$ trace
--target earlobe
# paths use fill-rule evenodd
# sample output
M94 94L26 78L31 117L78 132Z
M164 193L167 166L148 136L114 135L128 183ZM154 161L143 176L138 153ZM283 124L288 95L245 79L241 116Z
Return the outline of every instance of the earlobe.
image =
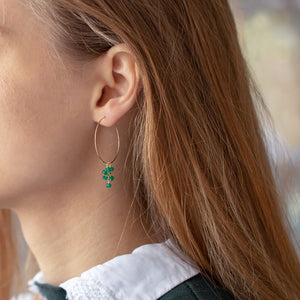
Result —
M105 115L106 117L101 124L108 127L113 125L132 108L136 101L136 100L140 86L140 73L134 57L125 44L119 44L109 49L104 59L108 60L103 65L109 66L106 70L102 70L102 77L109 79L105 83L102 89L102 95L98 102L99 104L94 107L94 114L96 123L100 118L100 117Z

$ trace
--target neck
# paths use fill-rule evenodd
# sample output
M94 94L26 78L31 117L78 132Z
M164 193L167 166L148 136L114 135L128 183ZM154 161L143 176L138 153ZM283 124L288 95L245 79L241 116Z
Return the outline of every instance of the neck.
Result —
M143 244L155 242L145 232L139 217L132 207L130 196L120 187L124 185L120 183L105 191L96 189L100 185L99 180L92 185L91 181L94 176L89 180L84 181L81 177L60 186L43 191L24 201L24 207L19 206L15 210L19 217L25 238L49 284L57 285L73 277L78 276L83 272L96 265L101 264L111 259L115 256L132 252L135 248ZM81 182L89 182L85 185ZM97 187L91 190L91 186Z

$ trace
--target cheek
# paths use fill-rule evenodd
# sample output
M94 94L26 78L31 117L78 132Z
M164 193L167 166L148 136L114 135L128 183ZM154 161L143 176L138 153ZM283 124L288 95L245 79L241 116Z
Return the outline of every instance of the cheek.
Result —
M75 163L85 150L79 146L86 137L90 137L89 130L84 124L90 124L89 118L88 105L84 105L80 91L75 91L69 81L64 81L58 70L51 70L50 66L37 67L34 63L23 71L20 67L17 72L13 72L13 66L4 68L0 71L0 116L1 120L0 125L0 208L5 201L10 201L23 195L46 186L52 185L64 179L74 172Z

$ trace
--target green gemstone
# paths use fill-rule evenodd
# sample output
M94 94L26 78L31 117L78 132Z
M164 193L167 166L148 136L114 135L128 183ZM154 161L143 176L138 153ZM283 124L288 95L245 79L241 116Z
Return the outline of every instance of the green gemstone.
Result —
M112 187L111 186L111 183L107 183L106 186L108 188Z
M114 176L110 176L110 181L113 181L114 180Z
M112 167L111 166L110 171L114 171L114 167Z
M104 170L101 172L106 175L108 173L106 172L108 171Z
M107 166L105 170L109 171L111 169L108 167Z
M103 176L103 179L107 180L108 176Z

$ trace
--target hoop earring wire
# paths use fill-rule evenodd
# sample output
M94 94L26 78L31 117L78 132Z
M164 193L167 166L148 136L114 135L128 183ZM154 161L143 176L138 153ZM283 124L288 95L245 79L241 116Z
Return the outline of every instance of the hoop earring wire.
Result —
M102 162L106 164L106 168L101 172L104 174L103 179L107 181L106 186L108 188L112 187L111 186L111 182L114 180L114 176L111 175L111 172L115 170L114 169L112 166L112 164L116 159L119 153L120 145L120 139L118 130L116 126L115 127L117 133L118 141L118 149L116 154L112 161L107 161L107 162L103 160L98 151L97 146L97 134L98 128L101 122L105 117L105 116L99 120L97 125L95 129L94 138L95 149L98 157Z

